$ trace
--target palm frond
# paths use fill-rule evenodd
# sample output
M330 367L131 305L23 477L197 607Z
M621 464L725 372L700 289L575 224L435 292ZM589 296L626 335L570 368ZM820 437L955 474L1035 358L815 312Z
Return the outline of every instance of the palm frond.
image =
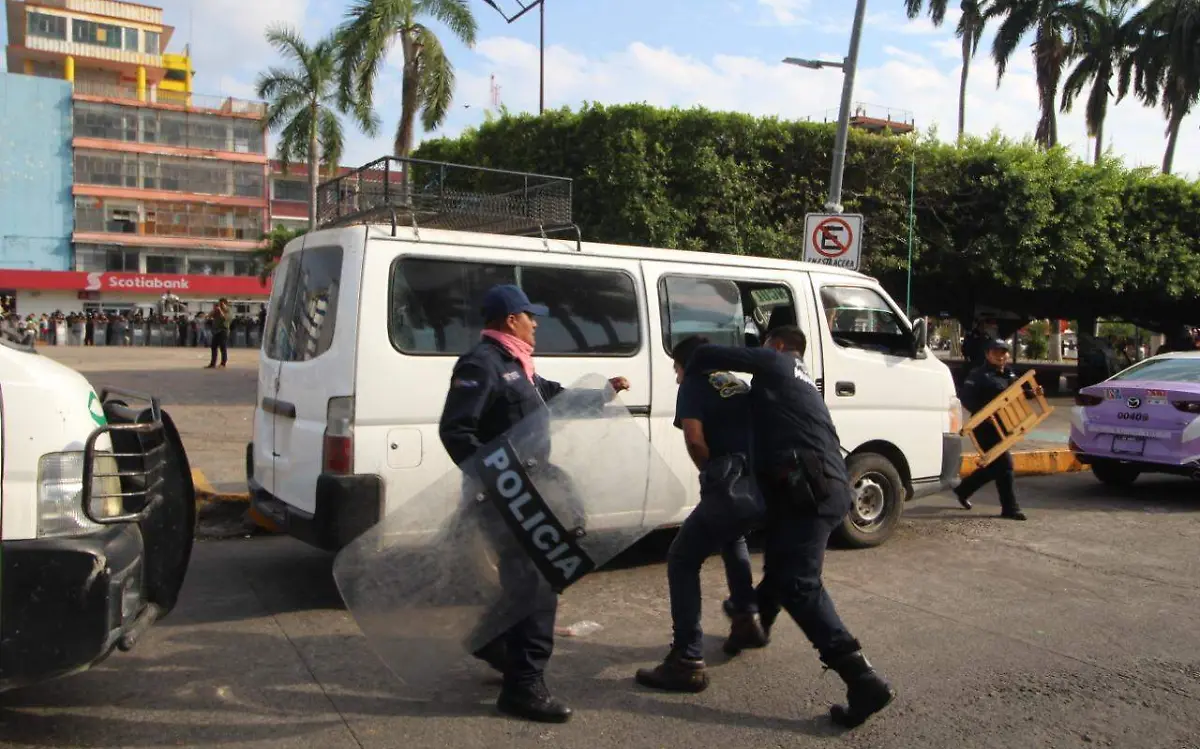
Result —
M474 47L478 30L477 22L471 9L468 0L416 0L414 17L428 16L446 25L454 35L468 47ZM934 5L940 3L943 7L943 14L946 0L931 0Z
M422 46L418 85L418 96L421 108L422 125L427 132L437 129L444 121L452 102L455 82L455 75L452 63L448 59L440 42L430 30L423 28L418 38Z

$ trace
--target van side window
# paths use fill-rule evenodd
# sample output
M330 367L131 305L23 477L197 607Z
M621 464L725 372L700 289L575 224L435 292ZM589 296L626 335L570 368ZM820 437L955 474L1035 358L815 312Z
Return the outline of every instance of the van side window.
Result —
M625 356L636 354L640 347L640 326L636 287L633 278L623 272L549 266L503 264L401 257L394 262L392 272L389 328L393 346L405 354L461 355L478 341L484 324L478 307L486 291L495 284L518 284L534 302L548 306L550 315L538 320L537 355L592 355Z
M659 289L664 344L669 353L679 341L694 335L705 335L715 344L753 347L760 345L769 331L780 326L797 324L795 305L790 289L779 284L712 278L668 275L659 280Z
M278 302L268 314L268 328L265 349L269 358L281 361L304 361L316 358L328 350L333 340L342 267L343 252L340 247L306 248L285 259L286 269ZM284 268L282 264L275 274L278 279Z
M820 290L825 319L835 343L844 347L853 347L895 355L910 355L912 334L881 294L871 288L848 286L825 286Z

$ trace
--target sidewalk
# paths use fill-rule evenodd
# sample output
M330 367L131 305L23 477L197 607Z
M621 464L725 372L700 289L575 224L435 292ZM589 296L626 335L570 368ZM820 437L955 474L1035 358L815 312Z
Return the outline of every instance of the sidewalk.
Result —
M1074 457L1068 448L1070 429L1070 414L1074 404L1073 397L1055 397L1046 399L1055 410L1046 420L1022 440L1013 450L1016 475L1041 475L1079 471L1085 468ZM976 467L977 454L970 438L962 437L964 454L961 471L963 477L969 475ZM970 417L964 412L964 422Z

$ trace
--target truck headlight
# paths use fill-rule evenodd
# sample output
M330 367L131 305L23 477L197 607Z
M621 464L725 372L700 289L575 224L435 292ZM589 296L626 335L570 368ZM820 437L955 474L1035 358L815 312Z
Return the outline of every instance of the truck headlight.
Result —
M39 459L38 474L38 536L43 538L79 535L94 531L100 527L85 515L82 504L84 452L47 453ZM119 517L124 511L117 463L113 456L98 454L95 459L94 473L115 475L93 477L91 514L99 518Z

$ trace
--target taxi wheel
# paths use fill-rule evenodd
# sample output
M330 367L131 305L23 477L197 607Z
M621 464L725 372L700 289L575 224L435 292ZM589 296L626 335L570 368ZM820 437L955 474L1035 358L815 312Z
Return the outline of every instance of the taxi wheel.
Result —
M1132 485L1140 475L1141 471L1137 466L1117 461L1099 460L1092 463L1092 472L1097 479L1106 485L1116 487L1127 487Z
M881 455L873 453L860 453L852 456L846 461L851 485L851 505L849 513L842 524L835 532L835 537L842 545L852 548L868 548L881 545L892 535L898 524L903 511L904 486L899 473L891 461Z

